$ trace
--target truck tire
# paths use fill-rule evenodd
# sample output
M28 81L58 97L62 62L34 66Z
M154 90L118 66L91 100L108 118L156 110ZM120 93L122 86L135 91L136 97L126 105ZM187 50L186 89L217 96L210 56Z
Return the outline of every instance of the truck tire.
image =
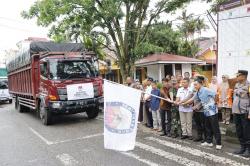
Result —
M9 99L9 104L12 104L12 99Z
M93 119L97 117L99 112L99 108L97 107L91 107L90 109L89 107L87 111L86 109L86 111L88 118L89 119Z
M39 114L40 112L40 117L42 121L43 124L46 125L46 126L51 124L52 122L52 115L48 108L47 109L42 101L40 104Z
M18 97L16 100L16 108L19 113L21 113L25 112L25 107L24 106L20 104Z

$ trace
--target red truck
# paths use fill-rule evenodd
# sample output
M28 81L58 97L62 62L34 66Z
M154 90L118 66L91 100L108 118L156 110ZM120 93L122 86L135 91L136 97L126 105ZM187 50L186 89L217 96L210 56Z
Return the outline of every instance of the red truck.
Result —
M98 64L97 59L94 53L86 50L83 46L83 44L71 43L60 43L60 44L52 42L27 41L21 43L21 46L14 59L9 62L7 66L8 73L9 91L13 95L15 103L15 107L19 112L23 112L28 108L36 111L38 116L40 117L44 125L48 125L52 123L53 117L59 114L71 114L83 112L86 112L90 119L98 116L99 108L103 101L102 79L98 76Z

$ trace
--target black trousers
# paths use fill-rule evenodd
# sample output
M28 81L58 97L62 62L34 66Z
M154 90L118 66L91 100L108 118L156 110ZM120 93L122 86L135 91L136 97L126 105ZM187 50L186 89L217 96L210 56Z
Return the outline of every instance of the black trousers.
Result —
M145 103L141 102L140 103L139 113L138 120L140 122L144 121L143 120L143 104Z
M150 107L150 101L146 101L145 106L146 111L148 119L147 126L149 127L153 127L153 123L152 112L149 111Z
M206 142L208 143L212 143L213 141L213 136L214 136L216 141L216 145L221 145L221 135L220 131L218 118L218 114L215 114L215 115L207 117L205 117L205 125L207 137L206 138Z
M242 146L248 146L250 149L250 120L248 119L247 118L247 114L234 114L234 119L236 127L236 131L239 141Z
M165 134L169 134L171 130L171 110L160 110L161 122L162 129Z
M201 138L205 140L207 135L206 133L205 126L205 116L203 112L194 112L194 115L193 115L195 123L197 128L197 132L198 138Z

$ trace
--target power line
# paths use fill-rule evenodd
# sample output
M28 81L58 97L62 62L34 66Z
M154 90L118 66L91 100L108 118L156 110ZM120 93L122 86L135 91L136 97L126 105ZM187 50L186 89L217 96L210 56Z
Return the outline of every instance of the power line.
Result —
M0 15L0 19L9 21L22 23L25 24L25 22L15 19L1 16Z
M32 32L30 30L24 29L19 28L7 25L3 24L0 24L0 27L3 27L13 29L20 31L28 32Z

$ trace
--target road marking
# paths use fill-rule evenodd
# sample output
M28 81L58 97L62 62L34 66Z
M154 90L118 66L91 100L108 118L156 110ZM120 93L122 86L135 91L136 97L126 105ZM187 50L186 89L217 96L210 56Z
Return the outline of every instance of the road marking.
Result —
M131 152L120 152L123 154L127 156L135 159L141 162L150 166L159 166L159 164L157 164L149 160L143 159L139 156Z
M77 162L73 157L68 154L64 153L64 154L57 155L56 158L59 159L64 166L74 166L78 164L78 160Z
M181 143L188 144L190 145L192 143L189 142L176 139L169 137L163 137L169 140L174 141Z
M30 130L44 142L48 145L52 145L54 143L48 140L36 131L32 128L30 126L29 128Z
M30 163L35 163L39 161L38 159L33 159L28 161Z
M48 145L53 145L63 143L70 142L74 141L87 139L95 137L102 136L103 134L104 133L99 133L91 135L81 137L77 138L70 139L58 141L54 141L54 142L48 140L43 136L37 132L37 131L30 127L29 128L30 130L44 142Z
M77 138L73 139L69 139L65 140L52 142L51 146L52 145L63 143L70 142L74 141L87 139L95 137L101 136L104 134L102 133L98 133L96 134L90 135Z
M171 160L177 162L179 164L187 166L206 166L202 164L195 161L190 160L181 156L178 156L176 155L162 150L145 144L138 142L136 142L136 146L142 149L152 153L163 157L169 160Z
M178 144L177 144L167 141L162 140L157 138L152 137L148 137L145 139L152 141L154 141L160 144L177 150L194 155L195 156L202 157L206 159L210 160L217 163L229 165L238 166L246 166L242 163L240 163L236 161L223 157L218 156L213 154L207 153L203 151L189 147Z
M241 157L243 156L235 155L236 154L226 152L228 155L242 159L246 160L250 160L249 158Z

